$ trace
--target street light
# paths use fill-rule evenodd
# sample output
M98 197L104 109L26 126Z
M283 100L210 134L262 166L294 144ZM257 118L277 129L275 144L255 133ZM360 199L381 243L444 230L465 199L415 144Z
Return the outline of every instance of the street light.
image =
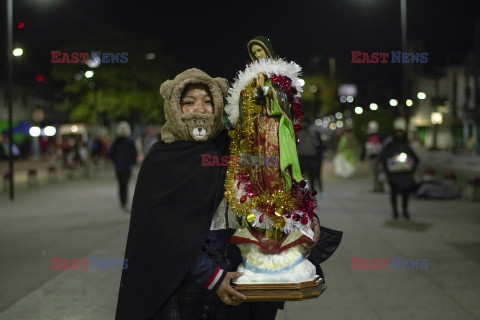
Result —
M356 114L362 114L363 112L363 108L359 106L356 106L354 110Z
M410 107L411 106L413 105L413 101L411 99L407 99L406 101L406 105Z
M46 136L50 137L55 135L56 133L56 128L52 126L47 126L44 128L44 132Z
M390 99L389 104L394 107L398 105L398 101L395 99Z
M374 111L378 109L378 105L375 103L371 103L369 107L370 109Z
M9 173L10 199L13 200L14 198L14 171L13 148L13 104L12 106L13 98L13 62L12 55L9 53L13 52L13 0L7 0L7 53L8 51L7 60L7 95L8 117L8 132L9 154Z
M427 99L426 98L426 94L423 92L418 92L417 94L417 98L421 100Z
M84 73L86 74L84 74L86 78L92 78L94 74L94 72L90 70L89 70Z
M95 55L95 56L87 60L86 64L87 64L89 68L98 68L101 64L101 60L99 56Z
M19 56L23 55L23 49L19 48L15 48L13 51L13 55L15 56Z
M29 133L32 137L36 137L40 136L41 132L41 129L40 128L36 126L32 126L31 128L30 126Z
M431 117L431 121L434 126L433 145L433 149L436 150L437 148L437 139L438 127L443 121L443 116L441 112L432 112Z

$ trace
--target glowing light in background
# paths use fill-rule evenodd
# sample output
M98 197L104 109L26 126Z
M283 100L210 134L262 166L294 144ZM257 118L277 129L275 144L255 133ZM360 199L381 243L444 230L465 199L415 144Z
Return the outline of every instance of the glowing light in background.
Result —
M23 55L23 49L19 48L15 48L13 51L13 55L15 56L19 56Z
M91 70L89 70L85 72L85 77L88 78L92 78L94 74L95 73Z
M389 104L391 105L389 106L394 106L394 107L398 105L398 101L395 99L390 99Z
M363 112L363 108L359 106L355 107L355 110L354 110L356 114L362 114Z
M146 60L154 60L156 57L155 53L147 53L146 56Z
M418 92L417 94L417 98L421 100L427 99L426 98L426 94L423 92Z
M55 127L51 126L47 126L44 128L44 132L46 136L54 136L56 134L56 130Z
M40 136L41 132L41 129L39 127L33 126L29 129L29 133L32 137L36 137Z

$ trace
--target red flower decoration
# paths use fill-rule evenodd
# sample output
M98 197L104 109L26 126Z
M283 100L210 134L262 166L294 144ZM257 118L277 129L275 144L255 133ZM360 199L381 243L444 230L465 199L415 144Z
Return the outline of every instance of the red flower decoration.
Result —
M304 216L302 217L300 222L304 225L306 225L308 222L308 217L306 216Z
M302 128L303 127L302 124L294 124L294 130L296 131L300 131Z

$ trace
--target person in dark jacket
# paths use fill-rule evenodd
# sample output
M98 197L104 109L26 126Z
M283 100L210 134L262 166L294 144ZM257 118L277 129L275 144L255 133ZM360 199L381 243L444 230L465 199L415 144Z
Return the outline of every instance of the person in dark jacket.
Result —
M231 299L224 299L234 295L241 299L246 297L230 287L230 280L241 275L235 272L231 262L227 259L228 239L235 230L230 225L235 223L235 219L227 219L226 203L223 197L226 166L204 164L204 154L217 160L228 153L228 136L222 125L223 107L223 97L228 89L228 81L222 78L213 78L199 69L189 69L162 84L160 92L165 100L164 106L166 122L161 131L162 140L153 145L142 164L135 190L125 256L128 261L128 269L123 270L115 320L200 319L227 319L229 305L237 304Z
M408 206L409 195L413 192L415 187L414 174L419 163L419 159L413 150L409 146L405 130L401 129L396 129L391 137L385 141L379 160L382 164L387 174L388 180L390 187L390 197L393 213L393 218L398 220L397 197L400 194L402 198L402 203L403 215L405 219L409 219Z
M320 134L314 125L313 117L305 117L303 129L298 133L299 141L297 149L300 164L302 171L307 175L311 182L312 189L317 189L321 195L323 194L322 173L323 154L326 148Z
M384 192L384 179L382 178L384 174L382 174L379 161L379 156L381 152L382 146L382 138L379 132L378 127L378 123L375 121L371 121L368 123L367 136L362 146L361 158L362 162L366 157L370 163L373 181L373 192Z
M130 178L132 167L136 162L137 152L134 143L130 137L131 135L131 130L129 124L123 120L117 127L117 137L112 144L110 154L114 164L119 187L119 194L121 206L122 208L126 208L128 192L128 183Z

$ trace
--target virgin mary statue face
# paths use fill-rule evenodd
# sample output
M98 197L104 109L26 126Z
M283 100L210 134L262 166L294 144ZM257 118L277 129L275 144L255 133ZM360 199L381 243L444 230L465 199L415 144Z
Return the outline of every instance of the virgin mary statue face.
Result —
M267 54L266 53L262 47L258 45L253 45L251 48L252 54L258 59L265 59L267 58Z

